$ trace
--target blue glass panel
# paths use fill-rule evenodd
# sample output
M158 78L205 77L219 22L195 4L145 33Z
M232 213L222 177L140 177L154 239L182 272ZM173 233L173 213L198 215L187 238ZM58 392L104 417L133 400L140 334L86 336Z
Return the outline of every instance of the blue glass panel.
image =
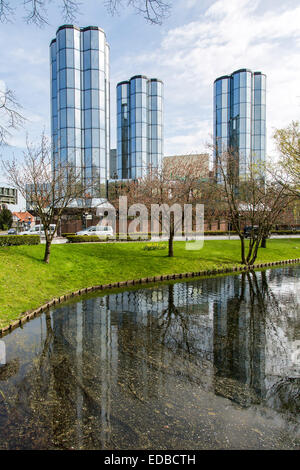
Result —
M74 128L75 124L75 117L74 108L68 108L67 111L67 125L69 126L73 126Z
M99 111L94 109L92 109L92 127L94 127L98 128L100 125L100 118Z
M255 90L254 93L254 103L255 105L259 105L261 102L261 91L259 90Z
M66 66L72 68L74 67L74 50L72 49L66 49Z
M99 52L96 50L91 50L91 68L98 70L99 70Z
M216 100L216 105L217 109L221 108L222 106L222 95L220 94L221 95L217 95Z
M95 89L94 88L91 92L92 100L92 104L91 104L93 108L98 109L99 109L99 91Z
M66 47L69 48L73 48L74 46L74 30L69 28L67 29L66 30Z
M151 82L151 86L150 84L151 90L151 94L153 95L157 95L158 93L158 91L157 82Z
M222 93L222 80L218 80L215 84L216 91L216 95L218 95Z
M67 127L67 113L66 109L62 109L64 110L61 110L59 115L60 121L60 127L63 128Z
M85 70L91 68L91 51L89 50L85 51L84 50L83 59L83 66Z
M238 88L236 89L234 89L233 96L234 104L236 104L240 102L240 89Z
M134 80L136 89L136 93L141 92L142 92L142 80L143 79L139 78Z
M242 72L238 75L240 76L240 87L246 87L247 85L247 74L246 72Z
M85 147L91 147L92 143L91 138L91 130L89 129L85 129L84 134L84 143Z
M261 87L261 75L254 75L254 85L255 89L260 89Z
M66 37L65 33L66 31L65 29L58 31L58 48L61 49L66 47Z
M94 49L98 50L99 46L99 34L98 30L92 30L91 33L91 48Z
M83 74L83 85L86 90L89 90L87 89L91 88L91 72L90 70L86 70Z
M66 88L67 81L66 78L67 72L66 74L66 69L59 71L59 87L60 89L65 88Z
M74 88L75 84L74 75L74 71L75 73L74 69L68 69L70 68L66 69L67 73L67 86L71 88Z
M240 73L236 73L238 74L234 74L233 77L233 85L234 89L238 89L240 86Z
M83 32L83 46L84 50L90 49L91 43L91 39L90 41L91 36L90 34L90 30Z
M118 86L117 89L117 100L121 100L122 94L122 86Z
M99 129L93 129L92 132L92 146L95 147L100 147L100 133Z

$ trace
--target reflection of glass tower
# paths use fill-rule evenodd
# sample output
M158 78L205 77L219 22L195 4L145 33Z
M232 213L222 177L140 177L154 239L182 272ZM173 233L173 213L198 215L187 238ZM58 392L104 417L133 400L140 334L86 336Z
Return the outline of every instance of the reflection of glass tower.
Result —
M163 82L157 79L149 79L141 74L133 77L128 81L120 82L117 86L117 151L118 177L124 179L141 177L150 167L155 168L161 165L163 150L163 120L162 116L163 110Z
M80 28L70 25L64 25L57 30L56 37L50 44L51 64L51 105L53 156L54 163L66 163L71 164L82 172L82 176L88 181L100 187L100 194L97 190L97 197L106 197L106 181L109 175L110 126L109 97L109 47L103 30L94 26Z
M266 76L260 72L252 72L247 69L242 69L232 73L231 75L217 78L214 83L214 126L215 162L217 168L217 158L218 154L231 149L237 152L239 160L239 176L245 176L247 172L247 168L251 162L257 163L265 161L266 147ZM220 181L220 175L217 176Z

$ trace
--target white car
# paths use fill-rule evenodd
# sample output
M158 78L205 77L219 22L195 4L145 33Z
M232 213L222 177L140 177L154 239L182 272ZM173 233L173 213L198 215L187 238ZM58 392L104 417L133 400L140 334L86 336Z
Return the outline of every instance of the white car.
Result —
M45 237L44 226L42 225L38 225L38 224L34 226L30 228L30 229L23 232L20 232L19 235L40 235L41 237ZM54 232L56 228L56 226L55 224L51 224L50 227L51 232Z
M99 225L95 226L91 226L84 230L83 230L76 232L76 235L85 236L96 236L112 238L114 234L113 232L113 228L110 226L102 226Z

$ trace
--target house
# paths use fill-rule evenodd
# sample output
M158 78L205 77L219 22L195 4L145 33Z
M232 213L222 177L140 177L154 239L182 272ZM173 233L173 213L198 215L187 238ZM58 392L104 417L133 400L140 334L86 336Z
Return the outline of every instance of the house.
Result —
M19 231L23 231L35 225L35 219L33 215L27 211L23 211L25 212L12 212L13 218L13 222L12 227L17 229Z

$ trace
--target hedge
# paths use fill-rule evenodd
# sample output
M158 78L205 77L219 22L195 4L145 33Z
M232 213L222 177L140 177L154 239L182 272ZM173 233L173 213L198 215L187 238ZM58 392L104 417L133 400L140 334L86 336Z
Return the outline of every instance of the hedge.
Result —
M300 230L272 230L271 234L286 235L300 235Z
M107 237L102 237L91 235L93 236L83 235L70 235L66 237L69 243L73 243L92 242L102 242L107 240Z
M74 236L77 234L73 233L62 233L61 236L66 238L70 236Z
M0 236L0 246L7 246L28 245L38 245L40 242L40 236L38 235L23 235L25 236L17 235L9 235L5 236Z

